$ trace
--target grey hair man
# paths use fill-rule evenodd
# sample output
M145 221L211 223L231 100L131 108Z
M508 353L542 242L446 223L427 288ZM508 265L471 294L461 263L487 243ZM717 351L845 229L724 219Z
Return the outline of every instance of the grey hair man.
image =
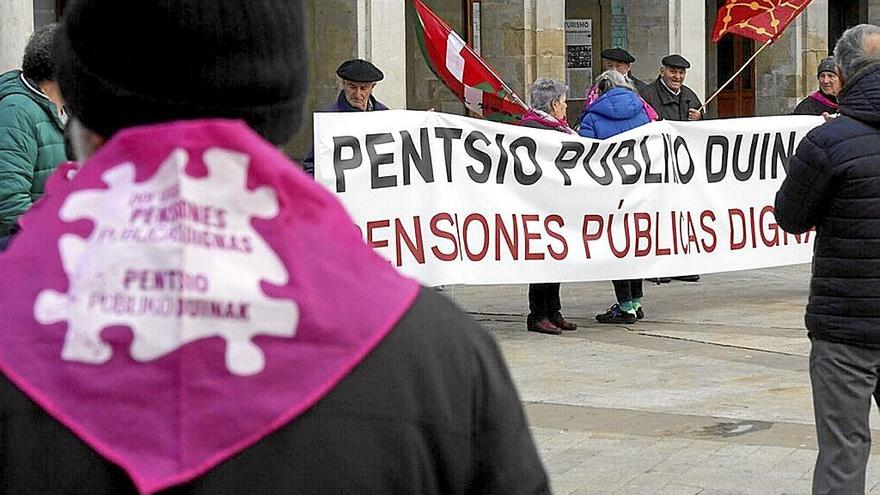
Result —
M658 78L647 87L641 96L652 106L663 119L676 121L699 120L703 118L702 112L697 110L702 106L699 98L693 90L684 84L686 77L687 71L691 66L688 60L677 54L671 54L662 59Z
M880 213L880 112L880 27L864 24L847 30L836 45L834 54L844 82L839 108L840 116L811 131L801 142L791 162L787 177L776 197L776 216L779 225L788 232L799 234L815 228L816 232L810 292L805 321L811 343L810 369L819 451L813 478L813 494L865 493L866 468L871 444L869 418L871 397L880 401L880 305Z

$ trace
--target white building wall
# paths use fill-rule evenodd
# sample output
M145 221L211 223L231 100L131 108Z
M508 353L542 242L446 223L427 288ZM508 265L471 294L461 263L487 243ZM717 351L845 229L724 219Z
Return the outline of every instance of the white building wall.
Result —
M0 73L16 68L20 68L22 56L28 39L34 29L34 14L32 0L0 0Z
M690 62L691 67L687 72L685 84L689 87L699 96L700 100L704 102L706 97L706 56L705 52L706 24L703 20L706 18L705 5L703 0L669 0L669 41L670 53L678 53Z
M405 109L407 104L406 67L406 28L405 3L399 0L358 0L358 56L375 64L384 72L385 79L377 85L374 95L390 108Z

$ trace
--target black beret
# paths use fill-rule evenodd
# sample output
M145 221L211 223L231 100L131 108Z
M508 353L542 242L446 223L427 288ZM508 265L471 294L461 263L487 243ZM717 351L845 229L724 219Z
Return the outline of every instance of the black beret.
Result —
M621 48L609 48L601 51L601 58L626 63L631 63L635 62L635 58L631 54L625 50Z
M691 67L690 63L686 59L680 55L676 54L672 54L667 56L662 59L661 64L668 67L683 69L687 69Z
M834 57L828 57L820 61L817 70L817 77L821 75L822 72L831 72L836 74L837 66Z
M356 82L360 82L364 83L381 81L385 76L376 66L369 62L361 59L354 59L342 63L339 67L336 72L341 79Z

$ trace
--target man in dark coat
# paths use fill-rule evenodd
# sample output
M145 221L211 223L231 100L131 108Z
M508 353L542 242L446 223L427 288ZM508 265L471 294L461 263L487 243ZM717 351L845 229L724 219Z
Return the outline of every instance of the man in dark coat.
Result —
M68 5L56 45L59 83L74 124L72 138L82 166L73 178L52 176L43 205L23 217L46 228L23 230L0 259L5 284L0 284L0 493L126 494L131 493L398 493L402 494L549 493L548 483L511 378L493 337L444 297L404 277L366 245L344 208L329 192L305 176L275 148L297 130L308 84L301 67L307 64L303 2L294 0L186 0L121 3L109 0L79 0ZM240 309L231 314L190 303L187 311L162 312L158 306L101 305L105 293L127 301L163 298L171 304L207 302L222 293ZM136 238L114 234L145 226L162 235ZM90 311L73 310L93 299Z
M657 79L653 82L642 92L642 96L653 108L662 119L677 121L700 120L704 117L700 109L702 105L696 93L684 84L690 64L685 58L677 54L672 54L662 58L660 72ZM672 279L690 282L696 282L700 280L700 275L686 275L674 277L648 278L647 280L658 283L668 283Z
M880 27L864 24L847 30L836 45L834 56L845 84L840 99L840 116L810 131L799 145L789 167L788 174L776 197L775 212L779 227L798 235L814 228L816 232L809 299L805 321L811 343L810 370L819 451L813 478L813 494L865 493L866 466L871 448L869 421L871 398L880 399L880 329L877 324L880 312L880 166L880 48Z
M802 100L795 108L792 113L800 115L820 115L837 113L838 105L837 96L840 91L842 85L837 70L836 64L833 57L827 57L820 62L817 71L817 77L819 84L819 89L815 91Z
M603 66L605 70L615 70L630 79L640 95L647 89L648 84L635 77L632 73L632 64L637 60L628 51L617 47L602 50L600 55Z
M372 94L378 82L385 78L381 70L371 63L360 58L343 62L337 69L337 75L341 81L342 87L335 103L324 111L331 112L344 112L377 111L388 110L387 106L378 101ZM314 147L312 146L302 161L303 170L314 176Z
M699 120L703 118L702 112L698 110L702 105L696 93L684 84L690 64L683 56L673 54L662 58L660 73L657 79L646 87L641 96L655 109L662 119L678 121Z

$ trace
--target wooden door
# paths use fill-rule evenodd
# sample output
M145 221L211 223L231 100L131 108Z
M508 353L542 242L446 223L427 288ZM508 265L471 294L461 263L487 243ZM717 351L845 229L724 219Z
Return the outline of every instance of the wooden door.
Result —
M755 82L754 61L717 96L718 116L722 118L733 117L744 117L755 116ZM717 43L717 80L719 85L725 83L753 54L755 49L753 40L728 34Z

